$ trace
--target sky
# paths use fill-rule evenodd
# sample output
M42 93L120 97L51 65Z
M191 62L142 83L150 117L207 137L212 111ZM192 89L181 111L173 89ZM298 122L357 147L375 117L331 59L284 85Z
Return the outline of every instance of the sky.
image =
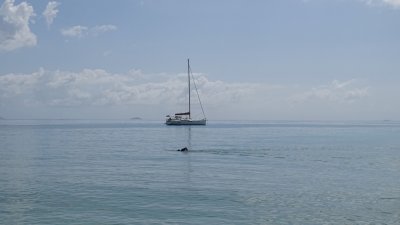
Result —
M187 100L186 59L190 58L191 66L208 120L400 120L400 90L397 86L400 82L400 0L221 0L217 1L171 0L121 0L117 1L95 0L60 0L56 1L32 0L0 0L0 117L8 119L127 119L135 117L152 120L163 120L165 115L186 110Z

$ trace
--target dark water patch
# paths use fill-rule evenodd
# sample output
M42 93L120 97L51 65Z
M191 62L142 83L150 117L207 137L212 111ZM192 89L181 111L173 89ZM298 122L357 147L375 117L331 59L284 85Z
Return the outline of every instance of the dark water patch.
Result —
M382 198L378 198L381 200L400 200L400 197L380 197Z
M394 214L391 212L383 211L379 212L382 214L390 215Z

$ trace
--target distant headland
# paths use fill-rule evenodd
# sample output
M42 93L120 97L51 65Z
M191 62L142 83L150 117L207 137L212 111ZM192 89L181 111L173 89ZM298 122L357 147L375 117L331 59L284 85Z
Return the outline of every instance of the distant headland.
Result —
M134 117L130 118L130 120L142 120L142 118L138 117Z

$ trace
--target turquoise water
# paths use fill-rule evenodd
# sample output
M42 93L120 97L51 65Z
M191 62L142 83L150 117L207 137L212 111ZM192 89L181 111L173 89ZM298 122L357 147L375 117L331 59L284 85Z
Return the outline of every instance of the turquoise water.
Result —
M311 121L211 122L206 126L192 127L172 127L156 122L62 120L16 121L4 120L0 122L0 224L302 224L400 224L400 123L388 121L378 122L315 122ZM175 150L187 146L190 150L187 154Z

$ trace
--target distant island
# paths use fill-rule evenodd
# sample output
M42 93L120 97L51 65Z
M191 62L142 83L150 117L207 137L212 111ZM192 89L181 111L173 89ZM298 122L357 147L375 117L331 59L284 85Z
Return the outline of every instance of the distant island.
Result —
M142 118L138 117L134 117L130 118L130 120L142 120Z

